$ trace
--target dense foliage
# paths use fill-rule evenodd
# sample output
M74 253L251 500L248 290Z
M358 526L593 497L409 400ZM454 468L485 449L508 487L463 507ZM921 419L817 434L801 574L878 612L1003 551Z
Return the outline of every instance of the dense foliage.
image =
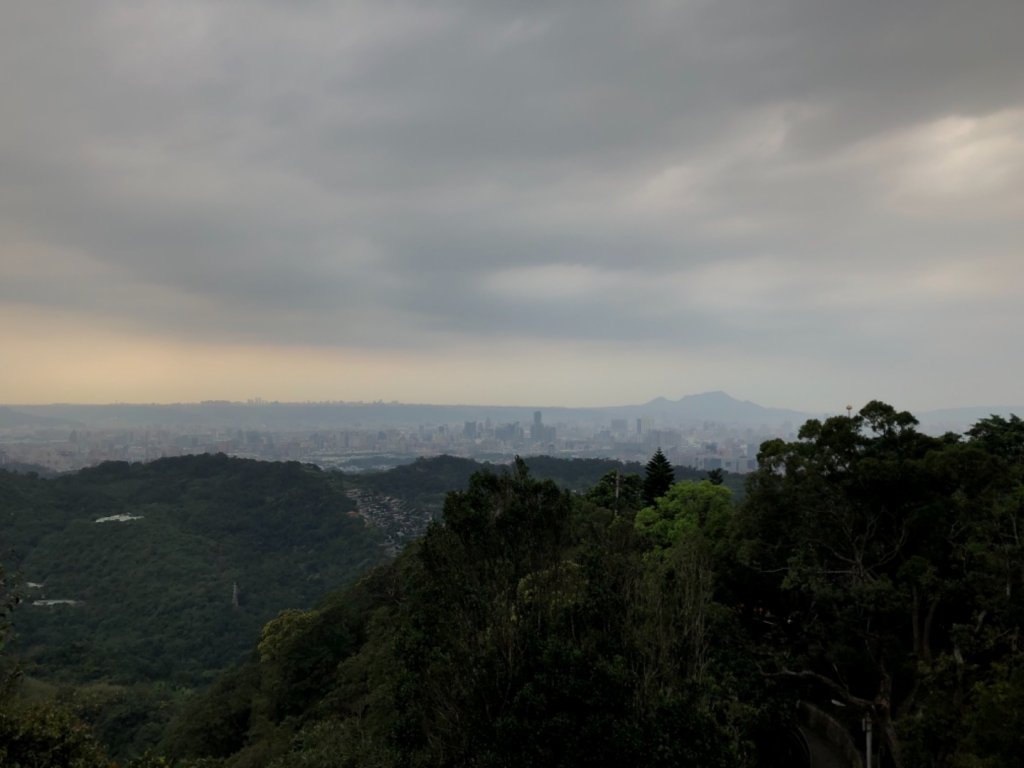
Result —
M444 455L426 458L382 472L347 476L347 481L351 486L399 499L408 505L424 532L430 520L440 517L448 492L465 488L473 475L481 470L503 472L505 467L471 459ZM534 478L552 481L561 488L581 494L589 493L607 478L619 478L628 482L642 482L643 465L636 462L623 462L612 459L586 458L559 458L548 456L530 456L526 461ZM674 480L701 480L707 473L688 467L673 468L662 455L668 471L659 487L662 491ZM743 496L742 475L723 473L719 470L716 474L737 497Z
M421 542L319 611L285 613L265 627L256 661L217 694L216 705L204 702L182 718L166 745L173 756L228 756L235 765L321 766L350 765L743 765L757 762L749 738L786 713L740 679L714 679L705 671L718 652L708 644L710 628L736 624L733 614L711 605L710 551L699 523L684 535L654 539L634 524L632 510L618 515L530 476L522 461L508 473L476 473L466 491L449 494L442 523L433 524ZM230 736L223 718L207 727L210 710L240 712Z
M350 476L349 480L353 485L402 499L412 507L422 510L427 518L440 516L448 492L465 488L473 475L481 470L502 471L504 466L478 462L472 459L444 455L430 458L420 458L410 464L399 466L384 472ZM551 480L562 488L578 492L587 492L605 474L616 471L627 477L643 470L640 464L607 459L557 458L546 456L536 456L526 459L533 477ZM692 469L686 479L699 478L699 473Z
M377 534L352 514L354 506L342 490L342 477L295 463L267 463L209 455L160 460L149 464L110 463L53 479L0 471L0 519L3 531L1 559L10 572L19 574L22 603L13 614L9 650L18 656L24 679L21 689L34 701L55 701L89 722L114 755L134 755L159 740L164 725L191 688L204 686L247 656L263 624L284 608L313 606L325 593L348 583L384 558Z
M762 446L759 471L751 478L748 500L739 517L736 534L742 565L728 574L733 592L774 619L761 638L773 673L791 682L805 696L821 702L839 701L855 721L866 714L879 734L884 760L895 766L999 766L1017 763L1024 750L1019 711L1010 709L1022 694L1020 629L1024 620L1024 422L993 417L978 423L963 440L954 434L931 438L916 431L913 415L874 401L853 416L805 423L796 442L773 441ZM992 715L1003 705L1008 709L997 721Z
M50 481L0 472L0 511L4 519L4 562L21 576L25 604L16 614L14 645L29 673L58 670L71 682L104 679L119 683L163 680L179 685L194 685L245 656L262 624L284 607L310 607L328 590L345 584L381 558L378 540L362 521L349 515L354 506L341 490L336 477L296 463L267 463L207 455L160 460L149 464L109 463ZM46 600L72 600L76 603L46 604Z

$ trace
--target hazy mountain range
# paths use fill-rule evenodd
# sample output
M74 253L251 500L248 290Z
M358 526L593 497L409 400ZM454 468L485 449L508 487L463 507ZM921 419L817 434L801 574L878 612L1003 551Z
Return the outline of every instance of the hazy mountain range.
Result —
M680 426L711 422L730 426L794 428L807 419L831 415L768 407L737 399L720 390L671 399L660 397L643 404L590 408L514 406L405 404L392 402L356 403L247 403L220 401L177 404L117 404L95 405L67 404L0 406L0 428L13 429L129 428L169 426L219 426L227 428L286 430L457 423L462 421L531 422L535 411L541 411L545 424L571 423L610 424L612 419L649 419L654 425ZM915 413L925 428L962 430L989 414L1024 413L1024 406L977 406Z

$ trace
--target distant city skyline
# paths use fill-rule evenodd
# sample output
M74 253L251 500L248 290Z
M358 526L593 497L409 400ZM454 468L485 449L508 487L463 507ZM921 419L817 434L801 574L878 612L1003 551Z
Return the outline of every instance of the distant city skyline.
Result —
M715 391L671 401L661 398L645 404L598 408L565 408L535 409L531 407L373 403L275 403L255 399L246 403L214 401L193 404L0 406L0 467L41 467L49 471L69 471L107 461L147 461L186 454L221 453L255 459L311 462L325 468L355 471L392 466L424 456L452 455L502 463L519 456L551 455L566 458L607 458L644 462L658 448L674 463L700 470L722 469L741 474L755 469L757 452L765 439L794 439L806 419L824 416L849 417L845 411L813 414L764 407ZM961 433L995 411L1004 416L1024 409L975 409L948 411L917 411L921 430L928 434Z
M281 400L609 406L722 389L741 399L818 414L877 399L911 411L978 405L1014 405L1024 399L1024 98L1021 0L920 0L859 4L801 0L497 2L292 3L281 0L186 0L182 2L98 0L76 4L9 3L0 32L0 401L9 404Z

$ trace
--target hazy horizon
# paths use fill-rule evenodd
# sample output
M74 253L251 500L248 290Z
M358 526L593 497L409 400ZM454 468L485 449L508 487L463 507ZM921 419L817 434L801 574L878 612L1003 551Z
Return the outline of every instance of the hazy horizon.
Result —
M98 0L74 5L12 3L0 32L0 93L4 106L0 164L0 403L198 402L206 399L509 404L618 405L719 389L762 405L819 413L877 398L911 411L1020 402L1024 316L1024 45L1024 4L1016 0L920 0L865 4L794 0L646 0L625 4L574 0L552 4L348 2Z
M237 406L306 405L372 406L377 405L419 407L537 409L581 409L611 409L643 406L658 400L673 402L710 395L723 394L738 402L746 402L771 410L792 410L812 418L826 414L845 415L847 405L851 405L856 412L867 403L837 403L821 408L783 406L772 403L737 397L723 390L710 390L705 392L691 393L677 397L657 396L644 401L578 404L549 402L510 402L458 401L442 402L387 400L348 400L332 399L310 400L288 400L258 397L240 399L218 398L204 398L192 400L145 401L98 401L0 402L0 407L15 409L22 408L63 407L106 407L129 406L157 407L194 406L224 403ZM1016 408L1024 409L1024 402L985 403L981 402L931 408L917 408L904 403L889 403L900 410L907 410L913 414L948 411L993 409L993 412Z

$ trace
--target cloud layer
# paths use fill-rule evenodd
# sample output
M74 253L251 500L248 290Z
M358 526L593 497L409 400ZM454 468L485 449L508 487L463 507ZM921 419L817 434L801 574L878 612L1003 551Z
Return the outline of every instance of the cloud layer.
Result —
M15 3L0 30L0 296L9 380L0 385L0 402L52 399L174 399L201 396L182 368L211 379L211 396L469 401L610 403L721 387L772 404L816 409L881 395L915 408L1019 400L1024 294L1024 45L1024 5L1016 0L863 2L807 0L639 0L635 2L337 2L268 0L94 1L71 4ZM160 387L128 373L134 348L162 359ZM237 375L213 374L217 351L238 361Z

